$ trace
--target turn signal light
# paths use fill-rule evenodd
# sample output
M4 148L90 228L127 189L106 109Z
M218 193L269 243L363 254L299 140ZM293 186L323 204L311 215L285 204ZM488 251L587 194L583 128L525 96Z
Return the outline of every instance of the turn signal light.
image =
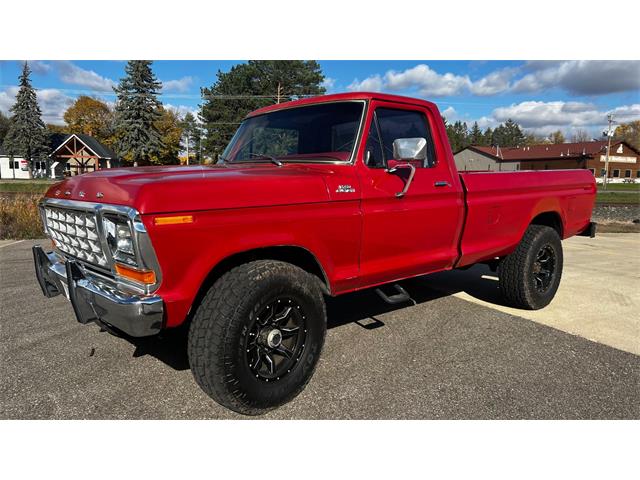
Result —
M156 284L156 276L154 271L150 270L140 270L118 263L116 263L115 267L116 273L123 277L128 278L141 283L148 284Z
M194 219L192 215L181 215L177 216L156 217L154 220L155 225L161 225L180 224L193 223Z

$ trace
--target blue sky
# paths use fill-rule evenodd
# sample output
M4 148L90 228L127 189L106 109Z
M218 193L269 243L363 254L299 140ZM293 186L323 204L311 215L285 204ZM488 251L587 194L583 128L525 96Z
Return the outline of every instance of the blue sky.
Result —
M640 62L624 61L430 61L416 60L412 61L320 61L329 93L357 90L381 91L424 98L436 102L449 121L462 120L471 123L476 120L481 127L494 126L508 118L514 119L526 130L545 135L559 128L569 136L579 130L584 130L594 137L599 135L606 123L606 114L612 112L620 123L640 119ZM110 88L124 75L125 61L102 61L32 61L32 82L38 90L39 100L46 122L61 124L63 112L76 97L82 94L95 96L111 103L115 98ZM200 87L214 84L217 70L228 71L237 61L154 61L153 69L164 86L161 100L181 113L196 111L200 102ZM0 61L0 111L7 113L14 100L20 63L16 61Z

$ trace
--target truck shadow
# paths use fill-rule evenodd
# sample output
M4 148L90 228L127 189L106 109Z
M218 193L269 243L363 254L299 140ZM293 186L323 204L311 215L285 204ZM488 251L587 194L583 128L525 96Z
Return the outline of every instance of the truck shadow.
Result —
M412 302L406 302L393 305L384 302L372 288L366 290L327 299L327 329L334 329L350 323L355 323L363 328L372 330L384 327L384 323L378 317L387 313L428 302L460 292L464 292L483 301L500 305L504 305L498 286L496 274L484 265L477 265L467 270L457 270L429 275L398 282L410 295ZM189 370L187 350L187 328L182 327L162 332L159 336L142 338L124 337L135 346L134 358L150 355L176 370Z

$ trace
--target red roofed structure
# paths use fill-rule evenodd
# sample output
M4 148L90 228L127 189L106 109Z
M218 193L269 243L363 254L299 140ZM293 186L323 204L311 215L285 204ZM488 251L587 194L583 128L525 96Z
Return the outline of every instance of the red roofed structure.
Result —
M562 169L589 169L592 173L600 178L604 175L607 141L591 141L586 142L555 144L542 144L518 147L480 146L470 146L455 154L456 165L460 171L504 171L527 170ZM640 181L640 152L626 142L622 141L612 142L609 163L609 178L615 181Z

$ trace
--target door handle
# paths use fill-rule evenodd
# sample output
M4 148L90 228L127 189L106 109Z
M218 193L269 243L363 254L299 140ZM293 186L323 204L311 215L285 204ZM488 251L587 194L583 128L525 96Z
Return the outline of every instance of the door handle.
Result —
M435 187L447 187L452 185L447 181L436 181L434 184Z
M403 197L407 192L413 180L416 170L415 166L409 163L404 164L399 164L390 169L386 169L386 173L393 173L402 168L410 168L410 173L408 178L402 191L395 194L396 197L399 198Z

